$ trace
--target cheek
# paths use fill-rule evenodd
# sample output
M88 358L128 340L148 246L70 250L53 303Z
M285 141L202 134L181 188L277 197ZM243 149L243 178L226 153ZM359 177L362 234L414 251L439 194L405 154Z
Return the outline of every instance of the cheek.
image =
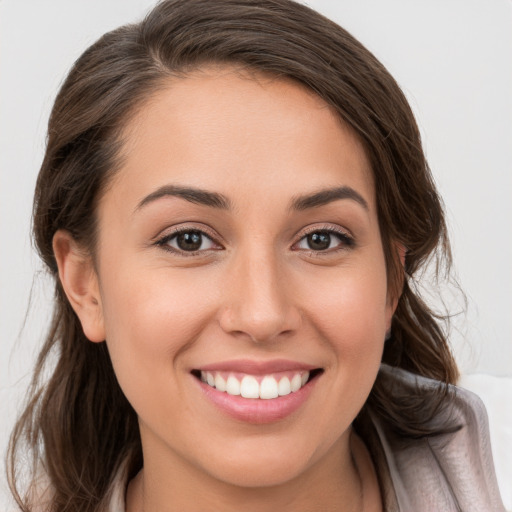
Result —
M198 328L202 317L208 314L209 298L204 286L199 286L196 279L185 273L173 273L160 269L146 271L139 268L133 271L116 269L116 279L102 279L102 303L108 340L119 338L119 333L123 333L125 338L131 339L133 343L140 344L140 348L149 348L153 345L157 350L160 342L168 348L178 342L188 331L193 335L194 328Z
M184 275L166 279L164 272L155 272L153 277L151 272L139 272L142 278L118 268L116 282L107 278L102 281L102 300L107 344L116 375L123 390L136 409L159 391L178 384L175 380L181 359L178 357L201 332L210 315L211 302L203 287L194 286Z
M313 312L312 316L317 319L317 326L324 333L326 338L339 343L349 349L353 346L358 346L362 344L371 343L373 338L385 332L388 313L387 296L387 289L385 275L375 270L370 270L366 272L353 272L349 269L345 269L327 280L325 286L317 288L314 298L310 301Z
M345 386L361 386L369 392L381 360L390 309L387 300L387 288L385 268L378 262L358 270L349 268L334 272L330 279L325 280L324 286L317 287L309 299L309 316L314 325L314 329L321 335L321 340L333 353L332 367L335 371L338 379L342 379Z

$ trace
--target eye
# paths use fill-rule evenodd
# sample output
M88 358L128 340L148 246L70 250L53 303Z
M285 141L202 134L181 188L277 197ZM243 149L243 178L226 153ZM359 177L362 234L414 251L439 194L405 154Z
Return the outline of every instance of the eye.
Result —
M347 234L331 230L318 230L308 233L306 236L302 237L296 245L297 249L313 251L327 251L331 249L335 249L354 245L353 244L353 240Z
M188 229L190 230L182 230L166 236L158 241L158 245L163 246L169 250L174 250L178 252L193 252L204 251L218 248L218 247L211 238L201 231Z

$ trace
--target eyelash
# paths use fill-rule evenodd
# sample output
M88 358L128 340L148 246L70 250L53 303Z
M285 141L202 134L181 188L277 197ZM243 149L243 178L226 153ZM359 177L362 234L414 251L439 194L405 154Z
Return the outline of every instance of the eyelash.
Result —
M308 236L314 233L325 233L331 236L333 235L340 240L339 246L322 250L304 249L310 255L316 257L321 257L325 255L331 255L340 251L345 251L354 248L356 244L354 238L346 231L340 228L334 227L331 225L326 225L319 227L313 227L302 233L298 241L293 244L294 248L297 245Z
M331 236L334 235L340 240L340 246L323 250L302 249L315 257L320 257L323 255L337 253L338 251L350 249L355 246L355 239L344 230L330 226L314 227L302 233L298 241L293 244L292 248L298 245L304 239L308 236L314 233L325 233ZM185 228L175 228L169 233L156 240L154 244L165 250L183 257L194 257L206 252L215 251L221 249L206 249L191 251L187 251L174 248L169 245L170 241L176 238L181 234L190 233L197 233L206 238L213 244L221 247L219 243L215 241L215 237L204 231L205 228L187 227Z
M220 246L213 236L205 231L204 228L187 227L185 228L176 228L172 230L172 232L166 234L157 240L156 240L155 244L164 250L179 256L182 257L192 257L197 256L203 253L220 250ZM188 251L172 247L169 245L172 240L177 238L179 235L188 233L196 233L200 235L202 239L201 242L201 246L204 242L204 237L214 245L219 246L219 248L212 248Z

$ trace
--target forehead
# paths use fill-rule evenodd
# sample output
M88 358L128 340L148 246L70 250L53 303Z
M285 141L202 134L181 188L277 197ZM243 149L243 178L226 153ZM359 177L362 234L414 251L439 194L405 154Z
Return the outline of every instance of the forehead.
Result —
M278 190L283 194L291 196L330 186L355 186L365 195L369 204L373 206L374 198L372 172L362 144L355 134L323 100L303 86L292 81L233 69L216 67L198 70L182 78L171 78L138 108L123 131L122 165L115 181L119 187L136 186L139 196L170 182L211 189L230 195L230 186L249 187L253 192Z

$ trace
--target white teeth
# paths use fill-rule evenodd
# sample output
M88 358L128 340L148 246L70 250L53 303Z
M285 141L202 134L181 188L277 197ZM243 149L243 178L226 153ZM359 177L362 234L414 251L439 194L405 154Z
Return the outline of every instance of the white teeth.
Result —
M245 375L241 382L240 389L240 393L242 397L247 398L259 398L259 385L257 379L251 376Z
M259 394L259 398L264 399L270 399L279 397L278 389L278 385L276 379L270 376L265 376L261 382L260 387Z
M215 388L221 391L225 392L226 390L226 382L223 377L219 374L218 373L215 377Z
M283 396L287 395L291 393L291 388L290 381L287 377L283 377L279 382L278 388L278 392L279 396Z
M294 392L298 391L300 389L302 381L301 375L299 374L295 374L291 381L291 391Z
M226 392L230 395L236 396L240 395L245 398L259 399L273 399L281 396L285 396L300 389L308 382L309 376L309 371L295 373L291 379L287 376L283 376L278 380L272 375L267 375L259 378L261 382L254 376L250 375L246 375L240 380L231 373L226 380L220 372L201 371L200 377L202 381L222 392Z
M227 380L226 385L226 391L228 394L236 396L236 395L240 395L240 383L237 378L231 375L230 375Z

